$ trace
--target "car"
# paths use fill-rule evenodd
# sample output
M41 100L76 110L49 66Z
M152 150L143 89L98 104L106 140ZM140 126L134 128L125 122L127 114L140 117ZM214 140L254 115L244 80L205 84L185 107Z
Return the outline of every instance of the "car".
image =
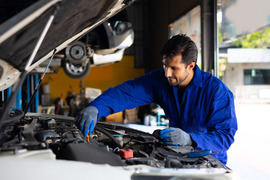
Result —
M123 10L112 17L88 33L78 40L67 45L67 47L55 55L54 61L49 65L51 72L56 72L63 67L65 74L71 78L77 79L81 79L89 75L90 70L92 66L98 66L110 64L118 62L122 60L124 53L125 49L129 47L133 44L134 40L134 33L131 22L129 22L127 11ZM42 73L50 61L48 60L33 70L37 73Z
M24 8L18 14L9 13L13 16L0 24L0 90L2 91L13 85L11 95L1 110L0 121L0 159L1 179L66 179L92 178L97 179L169 179L173 178L184 179L232 179L234 175L231 170L211 155L209 150L198 151L189 146L169 146L160 141L158 137L158 130L151 133L117 124L102 122L98 122L92 134L85 137L74 123L74 117L47 114L27 113L27 105L23 110L12 108L18 92L27 75L42 63L59 52L66 48L75 53L73 58L82 57L80 53L76 53L82 46L76 42L102 23L131 4L132 0L42 0L38 1L23 1Z

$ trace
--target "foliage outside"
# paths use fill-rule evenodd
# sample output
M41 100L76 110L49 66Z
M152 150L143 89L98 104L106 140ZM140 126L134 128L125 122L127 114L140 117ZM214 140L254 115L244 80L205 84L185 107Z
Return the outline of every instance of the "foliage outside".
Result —
M234 41L229 44L234 45L239 48L258 48L265 49L270 48L270 28L269 28L249 34L243 37L241 37ZM222 58L219 58L219 77L222 81L222 78L226 69L226 63L227 65L226 59ZM218 39L220 44L223 40L221 30L221 24L219 24Z
M263 49L270 48L270 28L269 28L253 33L249 34L236 40L231 43L232 45L236 45L237 47L246 48L261 48Z

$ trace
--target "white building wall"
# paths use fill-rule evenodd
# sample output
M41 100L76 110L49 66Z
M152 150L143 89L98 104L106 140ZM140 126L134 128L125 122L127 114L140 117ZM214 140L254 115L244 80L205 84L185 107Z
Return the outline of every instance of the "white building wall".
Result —
M263 96L265 100L270 102L270 97L269 98L269 100L265 94L269 93L269 96L270 96L270 85L244 85L244 70L251 69L270 69L270 63L228 63L224 74L224 78L223 81L233 93L236 99L238 98L243 99L243 98L248 99L259 99Z

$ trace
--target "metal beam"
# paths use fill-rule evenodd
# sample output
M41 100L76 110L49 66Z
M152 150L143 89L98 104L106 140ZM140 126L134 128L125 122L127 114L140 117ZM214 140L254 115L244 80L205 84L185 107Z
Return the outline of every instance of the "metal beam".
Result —
M217 22L216 18L217 10L217 0L201 0L201 17L202 45L202 67L203 71L211 73L216 76L218 75L217 51Z

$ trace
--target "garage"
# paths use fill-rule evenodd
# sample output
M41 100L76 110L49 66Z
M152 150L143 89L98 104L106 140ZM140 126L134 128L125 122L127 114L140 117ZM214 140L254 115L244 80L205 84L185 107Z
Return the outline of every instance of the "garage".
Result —
M96 179L173 179L266 179L270 177L266 163L269 158L262 156L269 147L265 141L269 134L267 130L269 103L269 66L270 62L269 51L270 44L269 1L262 0L255 6L254 1L206 0L201 1L149 0L29 0L21 1L13 0L0 4L0 85L1 97L0 140L1 176L5 179L24 179L49 178L42 173L44 169L55 178L64 179L84 178L89 177ZM19 166L17 173L13 173L14 166ZM261 157L257 158L249 155L254 153ZM259 123L254 123L255 118Z

